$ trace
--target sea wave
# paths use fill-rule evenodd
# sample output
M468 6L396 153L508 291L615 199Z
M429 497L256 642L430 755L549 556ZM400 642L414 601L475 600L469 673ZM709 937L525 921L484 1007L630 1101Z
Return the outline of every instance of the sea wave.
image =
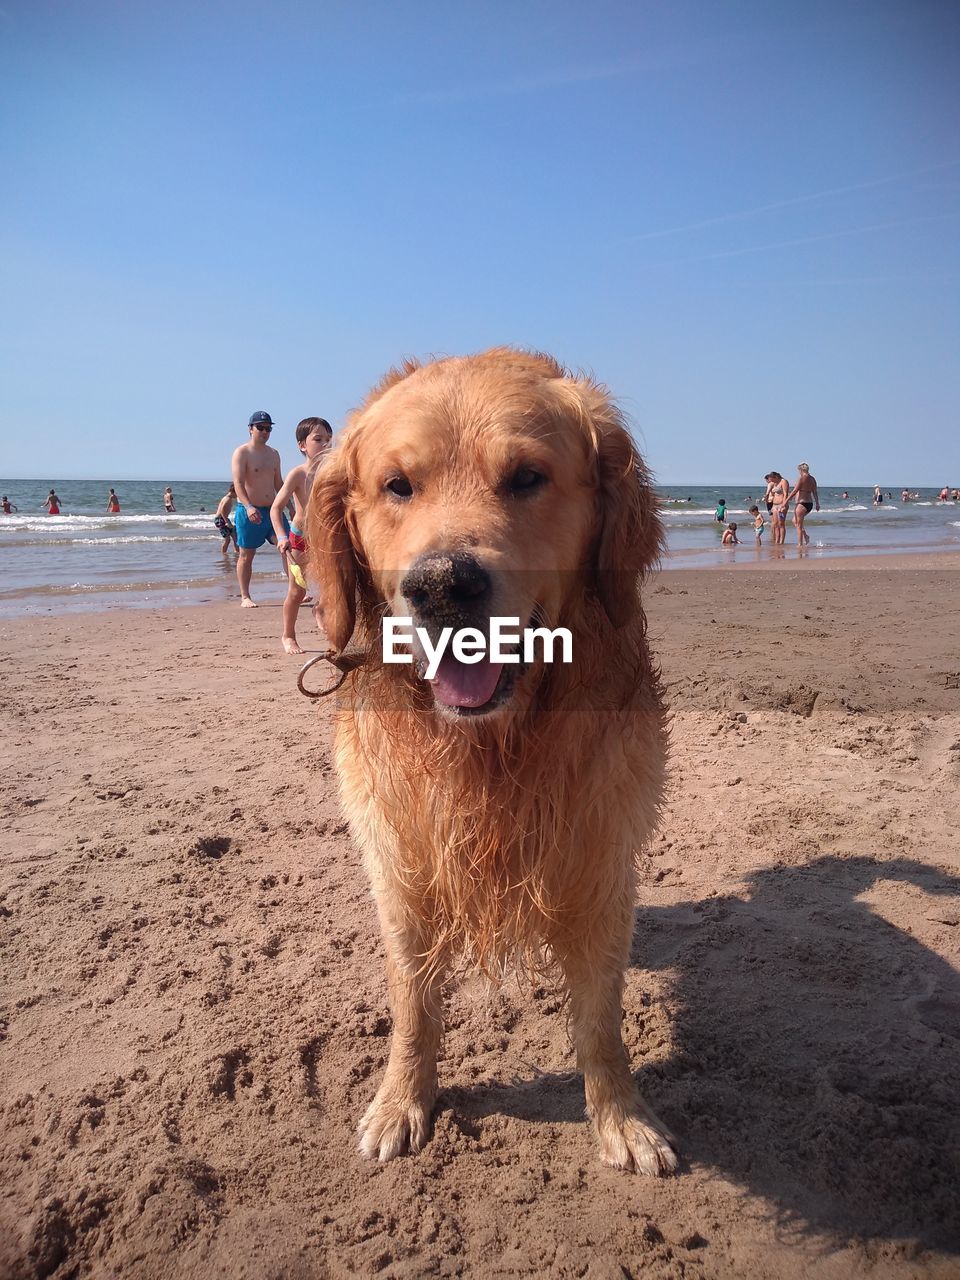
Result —
M875 507L871 504L864 503L823 501L819 510L810 511L808 518L812 521L823 520L843 525L847 530L879 528L886 524L901 529L907 527L922 528L932 526L954 514L954 508L943 503L887 502ZM659 507L659 515L668 528L704 528L714 525L715 507L670 506ZM740 501L727 504L725 510L726 520L747 521L751 519L749 504ZM757 503L765 522L770 522L771 516L764 505ZM796 505L793 501L788 512L788 521L792 524Z
M18 538L15 543L5 543L0 537L0 546L13 546L19 551L29 548L73 547L90 546L116 546L134 544L187 543L193 544L206 542L217 536L217 531L212 528L208 531L178 535L136 535L96 538L92 537Z
M103 583L82 582L33 584L0 592L0 599L12 601L36 596L51 597L91 594L99 594L104 596L123 595L140 592L149 593L168 592L178 590L214 589L223 586L223 577L199 577L164 580L150 580Z
M661 505L660 514L662 518L671 523L688 520L693 518L714 517L716 508L695 508L684 506ZM851 517L873 510L870 506L859 504L845 504L838 506L822 505L819 512L812 512L811 517L827 515L838 515ZM897 504L887 503L876 509L876 516L881 517L888 514L896 516L902 514L902 510ZM727 516L749 516L749 510L746 506L732 505L728 504L725 509ZM759 508L766 519L769 514L763 506ZM792 519L794 507L792 503L788 517ZM923 504L909 504L916 506Z
M670 507L661 507L660 512L661 516L684 519L696 516L702 517L706 516L713 517L714 513L714 508L692 508L684 506L683 509L677 509Z
M215 515L211 512L188 515L137 514L112 516L106 514L92 515L71 514L55 516L28 516L21 514L5 516L0 523L0 533L9 531L81 530L91 530L96 528L113 529L128 526L158 525L162 527L209 528Z

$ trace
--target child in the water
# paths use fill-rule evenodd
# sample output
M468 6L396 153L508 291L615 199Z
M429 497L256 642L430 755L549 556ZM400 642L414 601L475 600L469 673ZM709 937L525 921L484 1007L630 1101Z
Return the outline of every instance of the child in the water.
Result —
M756 543L759 547L762 543L762 537L766 523L757 505L754 505L749 508L749 514L753 516L753 525Z

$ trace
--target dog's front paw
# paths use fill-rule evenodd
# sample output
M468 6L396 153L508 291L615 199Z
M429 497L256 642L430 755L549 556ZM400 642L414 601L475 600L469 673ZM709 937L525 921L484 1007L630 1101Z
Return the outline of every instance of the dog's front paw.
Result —
M612 1112L596 1121L600 1146L601 1161L613 1167L655 1176L673 1173L676 1169L678 1161L673 1137L649 1109L643 1107L630 1114Z
M416 1152L422 1149L430 1135L430 1124L433 1097L418 1097L408 1091L398 1091L384 1083L359 1124L360 1150L363 1155L385 1162L408 1151Z

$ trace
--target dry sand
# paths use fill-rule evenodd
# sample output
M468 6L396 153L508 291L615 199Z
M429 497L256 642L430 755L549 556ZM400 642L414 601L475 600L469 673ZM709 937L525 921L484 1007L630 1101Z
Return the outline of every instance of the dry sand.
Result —
M624 1033L641 1086L683 1143L680 1176L658 1182L609 1171L598 1163L556 993L462 987L451 992L435 1134L425 1153L378 1168L356 1155L354 1130L386 1059L389 1022L375 913L338 809L329 751L329 714L295 693L297 662L278 653L279 609L205 608L17 621L0 626L3 744L0 898L4 1006L0 1055L0 1274L4 1277L284 1277L453 1275L591 1277L956 1277L960 1272L960 1015L957 793L960 780L960 576L950 564L919 571L882 564L867 570L662 573L648 585L647 608L673 706L674 782L661 836L643 864L633 964L626 985Z

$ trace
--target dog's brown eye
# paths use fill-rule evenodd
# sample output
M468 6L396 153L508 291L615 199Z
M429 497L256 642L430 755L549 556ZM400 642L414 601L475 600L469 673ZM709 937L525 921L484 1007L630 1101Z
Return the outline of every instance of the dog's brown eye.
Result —
M385 489L398 498L408 498L412 496L413 490L411 483L403 474L394 476L386 482Z
M547 480L546 476L530 467L521 467L510 477L509 486L513 493L528 493L542 486Z

